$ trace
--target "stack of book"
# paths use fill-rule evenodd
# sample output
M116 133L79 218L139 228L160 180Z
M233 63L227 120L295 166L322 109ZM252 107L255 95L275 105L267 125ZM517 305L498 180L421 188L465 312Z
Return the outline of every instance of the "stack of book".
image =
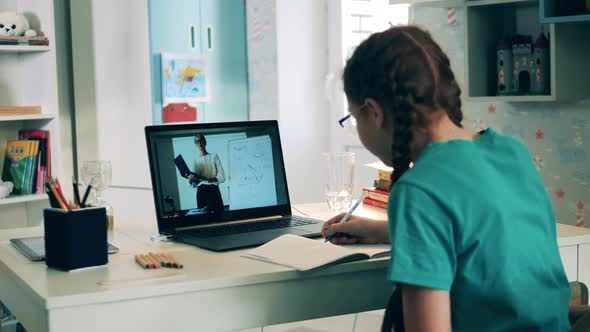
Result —
M389 197L389 193L391 185L391 176L393 169L379 162L366 165L377 169L378 178L374 181L373 187L369 187L363 188L363 192L367 194L363 202L365 204L381 208L387 208Z
M11 140L7 142L2 178L3 181L10 181L14 183L13 195L42 194L44 191L44 184L48 176L51 176L51 165L49 135L49 131L43 130L19 130L19 140Z
M48 41L47 37L43 36L29 37L20 36L16 37L12 37L2 36L0 39L0 45L18 45L41 46L45 46L49 45L49 41Z

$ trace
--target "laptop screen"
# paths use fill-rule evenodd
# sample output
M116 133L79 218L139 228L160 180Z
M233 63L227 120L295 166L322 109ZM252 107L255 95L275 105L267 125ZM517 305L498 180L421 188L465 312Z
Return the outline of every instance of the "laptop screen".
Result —
M150 126L146 127L146 137L153 190L159 230L216 223L233 220L290 214L290 206L278 126L276 121L252 121L244 122Z

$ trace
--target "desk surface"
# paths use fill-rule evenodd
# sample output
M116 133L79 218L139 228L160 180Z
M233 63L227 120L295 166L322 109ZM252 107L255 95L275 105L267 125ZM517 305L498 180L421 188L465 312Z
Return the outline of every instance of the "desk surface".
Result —
M62 272L47 268L43 262L30 262L8 243L9 238L36 236L42 235L42 227L0 230L0 285L16 285L14 296L25 296L29 302L34 302L39 310L52 312L68 308L103 305L116 302L139 301L165 296L173 298L187 294L204 294L229 289L236 289L238 294L249 286L285 285L303 280L311 283L320 280L328 282L334 278L343 278L347 276L365 274L373 284L371 289L359 289L357 306L345 306L327 310L327 314L335 314L377 309L385 302L391 287L385 280L388 258L359 261L332 266L314 271L300 272L281 266L239 257L243 250L217 253L182 244L163 242L152 244L148 236L155 233L156 226L151 221L143 226L141 223L122 225L109 235L111 241L120 248L120 253L109 256L109 265L72 272ZM156 251L171 253L185 268L178 270L165 269L151 270L141 269L134 261L134 254ZM559 246L563 246L590 243L590 230L557 224ZM332 215L322 204L299 205L293 213L309 215L321 219L326 219ZM240 327L248 327L299 319L312 318L310 314L305 314L252 320ZM384 218L383 210L362 207L358 214L378 218ZM214 326L220 329L239 326L230 325ZM19 306L18 302L12 303L9 295L8 305ZM367 292L365 300L362 294Z

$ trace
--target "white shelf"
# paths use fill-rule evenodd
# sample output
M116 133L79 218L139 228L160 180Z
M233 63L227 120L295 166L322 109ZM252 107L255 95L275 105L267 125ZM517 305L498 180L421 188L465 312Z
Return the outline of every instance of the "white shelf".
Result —
M50 51L50 46L40 46L20 45L0 45L0 52L41 52Z
M508 4L513 3L536 3L539 1L537 0L478 0L474 1L466 1L466 3L465 3L467 7L482 6L493 5Z
M388 3L392 5L397 4L405 4L421 6L436 7L456 7L463 6L466 0L390 0Z
M30 202L47 200L48 196L45 194L34 194L30 195L26 195L10 196L6 198L0 199L0 206L4 205L17 204Z
M0 122L12 121L41 120L50 120L55 118L56 116L53 114L34 114L32 115L5 115L7 116L0 115Z
M467 100L471 102L539 102L556 101L556 97L552 95L525 95L521 96L490 96L472 97L468 97Z

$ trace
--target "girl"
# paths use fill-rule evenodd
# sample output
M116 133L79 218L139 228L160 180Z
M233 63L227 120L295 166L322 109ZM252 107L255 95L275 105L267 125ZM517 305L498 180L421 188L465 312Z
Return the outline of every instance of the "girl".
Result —
M323 236L341 233L331 241L336 244L368 242L392 241L392 255L388 277L401 291L402 323L407 331L566 331L569 326L568 319L569 285L559 256L554 215L548 195L524 145L489 128L479 133L462 128L461 92L450 66L449 59L428 33L416 27L404 26L374 34L360 44L346 64L343 79L351 115L356 119L358 134L362 143L369 151L394 168L388 213L389 223L356 217L343 224L338 223L342 215L334 217L324 225ZM388 307L387 318L400 309L393 296ZM384 331L391 331L391 327L384 323Z

